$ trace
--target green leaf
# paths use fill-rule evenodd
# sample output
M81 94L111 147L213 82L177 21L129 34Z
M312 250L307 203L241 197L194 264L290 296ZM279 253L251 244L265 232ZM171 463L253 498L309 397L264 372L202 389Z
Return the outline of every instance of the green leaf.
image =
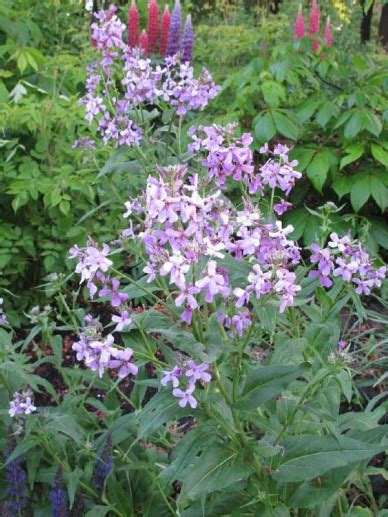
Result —
M345 150L348 154L341 159L340 166L340 170L346 166L347 165L355 161L359 158L361 157L364 152L365 146L365 142L359 142L351 145L346 148Z
M388 199L388 190L385 186L381 179L376 176L370 176L370 187L372 196L375 201L380 208L383 213L387 207Z
M326 153L322 151L317 152L306 169L306 173L311 182L317 191L322 193L322 189L327 177L330 166L330 162Z
M270 107L275 108L279 106L280 100L284 100L285 96L285 92L283 87L278 83L274 81L265 81L261 86L261 88L264 98L265 103Z
M70 473L66 475L67 483L67 487L69 498L69 503L70 509L72 509L78 484L78 482L81 476L82 472L79 468L76 468L75 470Z
M193 465L185 471L185 475L178 501L185 500L194 500L207 494L224 489L246 478L252 473L252 469L248 461L244 461L240 454L236 452L230 452L225 446L213 444L205 450Z
M344 131L344 137L347 139L351 139L355 137L360 131L362 128L362 117L360 112L356 111L355 113L354 111L351 117L345 126Z
M384 222L377 219L373 219L371 222L371 226L370 231L373 236L379 245L383 247L384 249L388 249L388 230L387 226Z
M335 437L331 436L307 435L287 437L282 444L284 448L285 453L272 476L275 480L283 482L292 482L303 481L315 478L335 468L345 466L353 462L369 459L380 452L382 447L352 439L344 436Z
M316 121L321 127L325 127L329 121L335 114L337 110L336 106L331 102L330 101L326 101L321 107L317 113L316 116Z
M366 175L358 175L353 177L353 182L350 193L351 199L351 203L355 211L358 212L370 197L371 193L369 175L365 174Z
M371 151L374 158L381 163L386 167L388 167L388 153L384 148L379 145L375 143L371 143Z
M372 134L378 137L380 134L382 130L382 124L379 118L370 110L364 109L361 113L362 117L361 119L362 123L366 130L367 130Z
M139 428L138 435L140 439L150 435L154 431L159 428L161 428L168 422L174 421L179 418L186 416L192 413L192 409L190 407L182 408L178 405L178 400L168 391L160 391L150 400L139 414Z
M285 215L285 221L287 225L291 224L294 228L294 231L290 235L292 239L298 240L303 234L310 217L306 209L304 208L297 208L299 209L293 210Z
M341 199L344 195L349 194L352 186L352 181L351 177L348 176L338 175L335 179L332 184L332 187L336 193L339 197Z
M253 122L254 126L254 133L258 141L262 143L269 141L273 138L276 133L276 128L273 119L272 114L269 112L262 116L256 117Z
M297 125L286 115L280 112L274 111L273 114L274 121L277 131L284 136L291 139L296 141L298 137L299 129Z
M261 367L250 372L247 378L241 394L236 404L236 409L245 411L254 409L271 399L280 393L293 381L304 374L308 367L307 363L300 365L272 365Z

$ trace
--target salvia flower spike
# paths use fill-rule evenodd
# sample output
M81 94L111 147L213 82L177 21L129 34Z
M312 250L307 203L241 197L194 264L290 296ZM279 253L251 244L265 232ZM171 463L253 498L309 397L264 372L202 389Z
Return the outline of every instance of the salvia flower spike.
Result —
M98 490L102 490L104 486L106 480L110 473L112 469L112 436L110 432L107 437L106 443L103 449L99 452L98 459L96 463L93 480L94 487Z
M294 35L296 39L300 39L304 37L305 37L305 26L302 9L302 5L300 3L299 6L298 13L297 15L294 26Z
M128 13L128 45L132 48L139 46L139 13L136 5L134 1L133 1Z
M323 34L323 37L326 41L327 46L330 47L332 46L333 42L333 37L331 31L330 20L330 16L329 18L328 16L327 21Z
M7 511L9 511L9 515L20 515L23 509L25 509L28 503L27 497L26 478L26 473L20 464L21 462L21 458L20 456L6 464L5 468L6 474L8 499L7 502ZM8 450L4 452L4 458L6 462L14 450L16 444L11 429L9 429Z
M320 27L320 15L317 0L313 0L309 20L309 35L312 36L319 33ZM318 50L319 46L319 39L312 37L313 48L314 53Z
M158 5L156 0L151 0L149 5L148 14L148 21L147 30L149 45L149 53L155 53L157 49L158 40L159 34L159 10Z
M49 496L51 502L52 516L55 517L67 517L68 513L67 504L67 492L65 489L63 475L63 470L61 466L59 466L53 482L51 484L51 490Z
M188 15L186 19L185 28L183 37L182 50L182 62L192 62L192 57L194 41L194 35L191 18L191 15Z
M175 6L172 14L171 19L168 40L166 54L166 56L172 56L178 53L180 49L181 32L182 24L181 9L180 0L176 0Z
M161 24L160 45L160 54L162 57L165 55L167 47L169 33L171 17L168 6L166 4L164 12L162 16Z

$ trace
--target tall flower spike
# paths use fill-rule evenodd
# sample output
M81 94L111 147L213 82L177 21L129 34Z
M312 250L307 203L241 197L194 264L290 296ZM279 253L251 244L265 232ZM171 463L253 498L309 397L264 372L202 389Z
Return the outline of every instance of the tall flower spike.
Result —
M181 15L181 9L180 0L176 0L175 6L172 14L169 32L167 48L166 52L166 56L172 56L178 53L180 49L181 31L182 22Z
M20 456L6 464L5 468L6 474L8 499L6 508L3 509L5 516L7 511L9 511L9 515L20 515L23 509L25 509L28 503L26 496L27 492L26 483L26 474L24 470L21 466L21 458ZM8 450L4 452L4 459L7 461L14 449L16 445L11 428L7 431L9 436L8 441Z
M51 484L51 490L49 496L51 502L52 514L53 517L67 517L68 513L67 506L67 493L64 486L63 471L61 465L57 470L54 480Z
M147 33L143 30L139 38L139 45L142 50L143 50L144 54L148 54L149 50L149 39Z
M186 19L185 28L183 37L182 52L182 62L192 62L192 57L194 41L194 35L191 18L191 15L188 15Z
M106 443L103 449L99 453L95 468L93 479L93 483L94 487L98 490L102 490L104 486L106 480L110 473L112 469L112 436L110 432L107 437Z
M151 0L149 5L148 16L148 20L147 31L149 43L149 53L155 53L157 49L158 40L159 32L159 10L158 5L156 0Z
M134 1L133 1L128 13L128 45L132 48L139 46L139 14L138 10Z
M164 12L162 16L161 24L160 47L160 55L163 57L165 54L167 46L170 26L170 22L171 18L168 6L166 4Z
M320 15L317 0L313 0L309 20L309 35L312 36L319 33L320 27ZM313 46L313 51L316 52L319 47L319 42L317 38L312 38Z
M327 21L323 34L323 37L326 41L328 47L331 47L333 43L333 37L331 31L330 20L330 16L329 18L328 16Z
M294 35L296 39L300 39L304 37L305 37L305 26L302 9L302 5L300 3L299 6L298 13L297 15L294 26Z

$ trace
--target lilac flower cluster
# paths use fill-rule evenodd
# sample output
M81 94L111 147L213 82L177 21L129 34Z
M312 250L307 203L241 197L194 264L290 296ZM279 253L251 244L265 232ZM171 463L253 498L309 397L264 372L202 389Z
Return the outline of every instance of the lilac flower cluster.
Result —
M207 372L209 365L205 363L198 364L193 360L191 359L187 361L186 369L176 366L170 371L163 371L164 376L161 380L162 386L167 386L167 384L171 382L173 387L173 396L179 398L179 406L183 408L188 404L194 409L197 407L197 400L193 395L196 386L196 382L199 381L203 383L207 383L211 381L211 374ZM185 389L178 388L182 379L186 379L188 381Z
M117 370L117 375L119 379L123 379L130 374L137 375L139 369L132 361L133 350L128 347L120 349L115 346L114 337L110 334L104 337L102 335L102 326L97 322L90 316L85 317L86 325L80 335L79 341L74 343L72 348L76 353L76 357L78 361L83 361L84 365L93 371L98 372L100 378L108 368Z
M237 336L241 338L245 330L251 326L252 322L251 315L249 311L245 310L244 311L238 312L232 316L225 316L222 311L217 311L217 318L218 322L226 328L230 329L230 333L231 337Z
M288 155L291 149L280 144L275 145L274 150L270 151L267 143L260 150L260 154L270 154L271 156L264 165L260 167L258 172L255 171L252 152L249 146L253 140L252 136L248 133L244 133L241 138L236 138L237 124L228 124L225 128L217 125L193 127L188 130L193 141L188 147L190 152L206 151L206 157L201 163L208 168L209 178L214 178L221 189L225 184L229 176L238 181L242 181L248 185L250 194L258 192L263 193L266 185L273 189L278 187L288 195L298 179L303 175L294 169L298 164L297 160L289 161ZM284 201L277 206L277 212L280 216L288 208L288 204Z
M6 315L3 310L3 302L4 302L3 298L0 297L0 325L7 325L8 323L8 321Z
M357 286L355 290L359 294L369 295L373 287L380 287L385 276L386 272L386 266L375 268L372 260L368 253L364 250L359 242L352 240L350 235L348 234L341 238L336 233L332 233L327 247L322 248L316 244L311 245L312 254L309 261L317 265L317 269L309 272L310 276L319 278L320 284L325 287L330 287L333 283L332 277L340 277L346 282L352 283Z
M37 409L33 404L32 399L33 392L29 389L22 393L16 392L13 395L13 400L10 401L10 405L9 414L11 417L15 417L17 415L29 415Z
M193 175L186 180L187 166L176 166L159 170L159 178L148 177L145 199L128 202L126 216L130 215L132 211L138 213L142 204L145 212L144 229L138 236L143 243L149 260L145 268L149 281L153 281L157 275L169 277L169 282L179 288L175 303L177 307L184 307L182 319L191 324L193 311L199 308L201 294L204 301L211 304L217 296L226 300L234 295L240 308L247 304L252 292L258 298L271 292L281 298L280 310L291 304L300 287L295 284L296 275L287 268L297 265L300 259L299 248L286 236L294 229L290 226L283 228L281 222L265 223L258 207L246 201L243 210L237 211L228 200L222 198L219 189L205 196L201 195L198 177ZM216 260L223 260L226 254L239 261L245 259L252 264L252 270L247 277L248 285L243 289L240 284L233 290L229 281L229 270ZM237 328L241 329L241 323L236 322Z
M177 108L178 115L185 115L189 110L203 109L218 93L220 88L216 85L208 71L204 68L199 77L195 79L193 67L187 62L181 62L179 55L169 55L163 65L154 64L142 54L141 49L128 47L122 40L123 26L116 16L116 7L112 6L106 11L101 11L97 16L98 22L92 25L92 40L102 58L87 69L86 96L80 102L86 107L86 120L90 123L95 119L105 144L111 142L117 145L138 146L142 137L142 130L129 116L130 109L136 111L138 106L143 103L153 105L162 100Z

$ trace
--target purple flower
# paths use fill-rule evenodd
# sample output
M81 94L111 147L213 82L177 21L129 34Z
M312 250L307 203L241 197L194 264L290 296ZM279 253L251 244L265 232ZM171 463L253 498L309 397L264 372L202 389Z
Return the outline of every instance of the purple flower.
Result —
M232 320L235 332L236 332L237 336L241 337L243 335L245 327L250 327L252 320L251 320L249 312L246 311L238 313L232 317Z
M105 279L104 286L100 291L99 294L100 297L109 296L112 298L110 299L112 307L117 307L119 306L128 299L128 295L125 293L120 293L118 290L121 282L117 279ZM112 284L110 288L108 287L109 283Z
M347 344L345 340L340 340L338 343L338 347L340 350L344 350L346 348Z
M179 383L179 379L182 375L182 369L177 366L176 366L170 371L163 371L164 376L161 380L162 387L163 386L168 386L166 385L171 381L174 388L178 387Z
M129 315L128 311L124 310L125 311L121 311L120 315L113 315L112 318L112 322L116 323L115 331L122 332L124 329L130 325L132 321Z
M191 15L188 15L186 19L182 45L183 52L182 53L182 62L192 62L192 56L194 41L194 35L191 18Z
M8 324L8 320L7 319L6 314L4 314L2 304L3 306L3 298L0 297L0 325L6 325Z
M122 379L126 377L130 374L137 375L138 371L138 367L130 361L134 351L128 347L123 350L119 350L115 349L111 352L114 359L109 361L109 368L119 368L118 375L119 378Z
M217 262L210 260L208 263L206 273L204 277L194 284L202 290L206 291L205 300L206 302L211 303L213 300L215 295L219 294L224 297L229 295L230 291L229 287L227 287L226 282L224 276L217 271Z
M7 504L9 513L7 515L5 503L3 507L4 516L9 515L10 517L14 515L21 515L23 510L28 506L26 479L26 474L21 465L21 456L19 456L11 461L4 467L6 472L7 488L8 499ZM8 448L4 453L4 458L5 462L9 459L16 445L14 437L11 433L11 429L9 429Z
M292 204L283 200L279 203L278 203L273 206L273 210L279 215L282 215L292 207Z
M168 56L172 56L178 53L180 48L181 30L182 21L181 16L181 9L180 0L176 0L175 3L170 22L170 26L167 47L165 55Z
M67 491L64 486L63 471L62 466L58 467L56 475L53 482L51 484L51 490L49 496L51 502L52 514L53 517L65 517L68 515L67 504Z
M112 435L109 431L107 438L106 443L102 451L99 451L98 458L95 467L93 478L93 483L94 487L98 490L103 490L106 480L110 473L112 469L113 464L112 455Z
M197 401L192 395L195 389L195 386L196 385L192 384L187 387L186 391L176 388L173 391L173 396L177 397L181 399L179 402L179 406L183 408L188 404L190 405L193 410L197 407Z
M15 392L13 395L13 399L10 403L9 416L13 417L16 415L22 415L20 414L28 415L37 410L37 408L33 405L32 400L32 390L28 390L24 393Z
M189 368L185 373L186 376L190 378L191 382L195 383L195 381L200 380L206 383L211 381L211 375L205 371L209 369L209 364L204 363L197 365L194 360L188 360L187 364Z

